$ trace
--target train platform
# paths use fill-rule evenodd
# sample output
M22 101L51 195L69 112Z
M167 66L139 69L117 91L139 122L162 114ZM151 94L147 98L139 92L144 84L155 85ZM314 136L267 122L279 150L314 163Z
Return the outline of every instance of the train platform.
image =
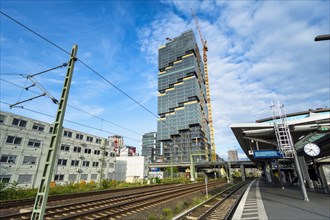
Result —
M304 201L300 187L294 187L284 186L284 190L279 185L267 183L260 179L257 179L250 183L250 184L239 203L235 212L232 218L236 220L240 219L245 220L268 220L266 219L281 220L297 219L315 220L330 219L330 196L315 190L308 190L307 193L310 201Z

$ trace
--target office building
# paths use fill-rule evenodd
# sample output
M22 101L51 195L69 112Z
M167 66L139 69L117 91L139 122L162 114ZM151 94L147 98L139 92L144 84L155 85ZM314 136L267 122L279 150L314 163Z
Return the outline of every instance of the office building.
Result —
M228 153L228 160L233 161L239 161L237 150L229 150Z
M0 182L11 183L17 182L19 187L34 188L38 188L42 175L50 143L53 128L52 124L47 123L7 112L0 112L0 141L1 145L0 152ZM53 173L53 179L56 184L63 184L71 182L79 182L83 180L88 182L93 181L97 182L101 179L112 179L115 168L115 155L113 147L110 145L108 140L104 140L106 144L102 144L104 138L67 128L63 128L63 134L56 157L55 167Z
M161 157L161 151L160 144L157 140L157 133L155 132L148 132L150 133L145 133L142 137L142 150L141 154L146 157L148 162L151 163L157 162Z
M194 156L194 160L199 161L203 160L210 161L210 132L208 118L208 110L206 100L206 90L204 69L200 54L193 31L189 30L177 37L168 41L165 45L159 48L158 72L158 112L159 118L157 128L157 140L160 141L163 149L164 162L190 162L190 154L205 154Z

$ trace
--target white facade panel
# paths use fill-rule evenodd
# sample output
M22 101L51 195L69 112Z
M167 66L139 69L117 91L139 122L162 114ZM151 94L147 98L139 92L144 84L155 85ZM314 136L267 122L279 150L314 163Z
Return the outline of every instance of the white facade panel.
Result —
M131 157L117 157L116 160L116 165L115 172L114 176L115 180L122 181L131 182L144 180L145 176L146 176L148 171L146 158L142 156L143 157L133 157L129 156Z

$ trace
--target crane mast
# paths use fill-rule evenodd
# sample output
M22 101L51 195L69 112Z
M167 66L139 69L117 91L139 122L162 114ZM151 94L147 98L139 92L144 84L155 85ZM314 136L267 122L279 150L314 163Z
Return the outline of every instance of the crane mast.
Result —
M216 149L214 141L214 132L212 116L211 102L210 95L209 80L208 75L207 56L208 47L207 46L207 41L204 40L203 36L199 27L197 18L193 10L192 8L192 14L196 23L196 27L200 37L202 44L203 48L203 52L204 72L205 76L206 92L207 101L208 113L208 118L210 130L211 154L212 152L211 158L212 162L216 161Z

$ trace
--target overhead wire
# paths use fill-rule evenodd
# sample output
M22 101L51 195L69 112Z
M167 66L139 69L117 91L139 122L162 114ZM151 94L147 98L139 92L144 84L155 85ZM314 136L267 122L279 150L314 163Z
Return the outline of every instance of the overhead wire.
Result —
M117 86L110 81L87 64L81 60L79 58L78 61L95 74L99 76L101 78L119 91L134 102L151 114L157 118L159 118L159 116L155 114L140 103ZM1 11L0 12L2 14L11 20L28 30L41 38L54 46L64 52L70 55L70 53L58 45L51 41L29 28L25 25L18 21L17 20Z
M49 43L61 50L65 53L68 53L66 54L70 55L70 53L57 45L41 35L31 29L25 25L8 15L1 11L0 12L2 14L11 20L20 25L31 32L38 36Z
M17 75L22 76L24 74L16 73L0 73L0 75Z
M141 135L142 137L142 134L138 132L125 127L117 124L117 123L112 122L106 119L102 118L98 116L83 110L77 107L73 106L69 104L68 103L68 107L72 108L76 110L84 113L94 117L110 124L114 125L123 129L127 131L129 131L138 135ZM4 81L10 84L19 88L25 89L25 88L21 86L4 79L0 77L0 80ZM37 92L32 90L27 90L29 91L36 94L41 94Z
M106 78L91 67L81 60L79 58L78 61L79 62L83 65L101 78L119 91L134 102L144 109L152 115L158 119L160 119L160 117L148 109L143 105L129 95L121 89ZM67 54L71 55L70 54L70 53L64 49L46 38L29 28L25 25L8 15L1 11L0 12L2 14L11 20L28 30L41 38L54 46ZM162 120L161 119L161 123L164 123L171 128L177 130L166 122Z
M87 125L80 123L76 122L66 119L63 120L65 121L74 124L89 128L100 131L104 132L109 134L118 135L117 133L113 133L113 132L98 128L88 125ZM42 115L52 118L56 118L54 116L44 113L31 109L26 108L22 106L20 108L24 110L28 111ZM124 139L125 138L139 142L141 142L141 140L136 139L129 137L121 135ZM6 105L10 106L10 104L1 100L0 99L0 103L6 104Z

